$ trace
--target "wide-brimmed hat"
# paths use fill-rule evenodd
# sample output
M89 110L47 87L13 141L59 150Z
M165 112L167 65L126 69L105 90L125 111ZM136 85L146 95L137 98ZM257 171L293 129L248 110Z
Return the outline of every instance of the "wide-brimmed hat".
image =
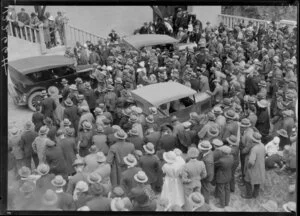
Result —
M150 154L154 154L155 152L155 148L153 143L149 142L145 145L143 145L143 147L145 151L146 152Z
M67 136L71 137L74 136L75 132L75 130L76 129L72 128L67 127L66 129L65 127L65 132Z
M135 181L139 182L140 183L144 183L148 181L148 178L145 172L143 171L137 171L139 172L135 174L134 177Z
M104 132L104 128L100 125L97 125L96 128L96 132L99 133L103 133Z
M132 114L131 116L130 114L129 121L134 123L138 121L139 119L137 115Z
M108 91L114 91L114 86L110 85L108 85L107 88Z
M122 84L123 83L122 78L118 77L115 79L115 83L118 84Z
M90 190L91 194L97 196L102 195L104 193L105 189L103 185L104 184L98 183L93 183L92 185L91 183Z
M72 165L72 166L76 166L80 165L84 166L85 164L85 162L83 158L79 158L75 159Z
M23 178L27 178L31 175L31 171L30 168L29 168L25 166L24 166L22 167L18 170L18 172L19 176Z
M168 163L172 164L176 162L177 161L176 158L176 153L174 151L170 151L168 152L164 152L163 155L163 159Z
M123 199L119 197L116 197L112 199L110 205L112 211L128 211L127 207L126 209L125 207L125 203Z
M281 129L276 131L278 135L282 136L283 137L288 138L288 135L286 130L285 129Z
M66 118L63 120L63 123L64 127L69 126L72 124L70 120Z
M98 163L101 163L106 162L106 157L103 152L99 151L101 152L97 152L96 155L96 159Z
M73 101L69 98L67 98L64 102L66 106L70 107L73 106Z
M69 86L69 89L76 91L78 90L76 85L74 84L73 84Z
M243 127L250 127L252 125L250 120L247 118L245 118L241 120L241 122L240 126Z
M20 192L26 194L24 193L28 194L34 192L34 191L36 187L35 183L31 181L25 181L19 189Z
M285 212L296 212L296 202L294 202L290 201L290 202L283 204L283 208Z
M122 110L122 114L126 116L130 116L130 115L132 111L129 107L127 108Z
M102 115L103 113L103 109L102 109L98 107L96 107L94 111L95 115Z
M199 150L195 147L191 147L188 149L187 156L190 158L197 158L199 155Z
M75 80L75 82L80 84L84 82L83 81L80 77L77 77Z
M214 139L211 141L212 145L214 145L215 147L219 147L224 145L223 141L219 139Z
M136 157L132 154L128 154L128 155L123 158L123 159L125 163L126 164L131 167L133 167L137 165L137 161Z
M207 132L208 135L212 137L217 137L219 134L219 129L215 126L210 126Z
M87 192L89 188L87 182L80 180L82 181L78 181L75 187L76 190L80 192Z
M77 100L84 100L85 98L83 94L78 94L77 96Z
M62 85L63 84L67 84L68 82L68 80L64 78L61 80Z
M59 95L59 91L57 87L53 86L50 86L48 89L48 94L51 95Z
M229 119L234 119L236 115L235 111L231 109L230 109L228 110L224 113L224 116Z
M212 111L215 115L218 114L219 115L223 113L223 112L220 106L215 106Z
M190 194L188 198L188 199L193 207L200 207L204 205L205 201L204 196L199 192L194 192Z
M212 147L211 143L207 140L203 140L205 141L201 141L198 145L198 149L201 151L210 150Z
M102 179L102 178L98 173L94 172L89 174L88 174L87 178L87 182L91 184L100 183Z
M231 105L231 99L229 98L224 98L223 101L223 105L226 107L230 107Z
M125 131L121 129L122 130L118 130L118 131L114 133L114 137L121 140L125 140L128 136Z
M260 86L267 87L267 85L266 81L262 80L257 84Z
M83 129L87 130L91 130L93 128L91 123L88 121L84 121L82 125L83 127Z
M42 203L45 205L50 206L55 205L58 201L58 196L53 190L49 189L48 189L42 197Z
M251 137L252 141L255 143L260 143L261 141L262 135L258 132L254 132Z
M146 122L147 122L151 124L154 123L154 119L153 115L149 115L145 118Z
M45 135L49 132L49 128L46 126L42 126L39 130L39 135Z
M92 153L97 153L99 150L97 146L95 145L91 145L90 149L89 147L89 152Z
M125 195L125 193L122 187L118 186L117 186L113 188L112 191L112 195L115 197L121 197Z
M255 104L257 102L255 97L253 97L249 96L248 98L248 102L251 104Z
M227 139L226 137L227 142L231 145L238 145L238 142L236 141L238 141L236 136L234 135L230 135Z
M213 114L215 113L209 112L208 111L207 116L210 121L215 121L216 119L215 115Z
M53 180L51 180L52 185L56 187L62 187L66 184L66 180L64 179L63 178L61 175L57 175Z
M128 133L128 134L136 136L140 135L139 134L136 128L133 128L129 130Z
M157 108L155 107L149 107L149 111L153 114L155 114L153 115L157 114Z
M263 99L259 101L258 100L257 105L262 108L266 108L268 105L268 101L264 99Z
M38 173L43 176L44 175L48 174L50 170L50 169L49 165L42 163L38 165L37 170Z
M222 152L226 154L230 154L231 152L231 148L228 146L224 145L218 148L218 149Z

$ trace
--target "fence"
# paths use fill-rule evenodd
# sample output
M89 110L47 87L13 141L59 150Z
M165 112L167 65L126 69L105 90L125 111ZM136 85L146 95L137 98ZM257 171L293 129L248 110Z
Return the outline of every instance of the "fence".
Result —
M9 36L12 36L16 37L35 43L40 43L40 36L39 31L41 31L37 28L32 27L27 25L20 26L17 22L9 20L8 19L7 32Z

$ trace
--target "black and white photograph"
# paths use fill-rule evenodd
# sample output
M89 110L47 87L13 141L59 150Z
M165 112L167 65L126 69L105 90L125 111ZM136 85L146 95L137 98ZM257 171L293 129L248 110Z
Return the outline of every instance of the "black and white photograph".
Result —
M1 154L7 154L7 211L113 211L186 212L296 212L297 184L298 84L298 5L223 5L157 5L92 5L11 5L6 10L7 54L8 150Z

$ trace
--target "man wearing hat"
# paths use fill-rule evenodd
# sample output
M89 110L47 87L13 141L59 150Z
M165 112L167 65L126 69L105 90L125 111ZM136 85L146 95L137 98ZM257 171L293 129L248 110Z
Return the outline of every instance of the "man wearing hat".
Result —
M127 141L133 144L134 144L134 146L136 150L140 150L143 151L144 140L140 137L138 132L136 128L132 127L133 128L128 131L128 136Z
M235 192L235 173L237 168L239 164L239 140L237 140L237 137L233 135L232 135L226 139L226 141L231 149L231 154L233 155L234 161L232 168L232 177L230 183L230 190L231 192Z
M44 120L44 116L41 112L42 110L40 102L35 106L35 110L36 110L32 115L32 121L34 125L34 128L35 132L38 132L40 128L44 125L43 120Z
M82 157L84 157L90 153L89 150L92 144L92 138L94 131L93 133L93 128L92 124L88 121L84 121L83 120L82 125L83 130L79 131L78 136L77 146L79 154Z
M65 179L68 176L66 163L63 152L60 146L57 146L56 143L49 139L48 139L45 144L46 144L45 149L45 162L49 165L50 169L50 173L52 173L56 175L62 175Z
M90 113L90 110L88 106L84 106L80 108L81 110L81 116L79 120L78 127L78 129L79 131L83 129L82 123L86 121L93 125L95 123L95 119L92 113Z
M55 175L56 174L50 173L49 174L50 168L47 164L42 163L38 165L36 169L38 174L40 175L40 177L36 182L36 188L37 188L39 192L43 193L47 191L46 190L50 189L54 189L52 184L51 183L52 179L54 179Z
M224 115L226 119L226 123L225 127L224 132L221 138L223 139L221 140L226 140L230 135L234 135L237 136L238 134L238 130L239 126L237 121L235 121L236 114L234 110L230 109L226 111Z
M102 183L95 183L91 185L90 190L91 194L95 197L94 198L87 202L86 205L92 211L111 211L111 206L110 208L111 201L112 200L106 197L105 196L105 189Z
M199 91L201 92L205 92L210 91L210 88L209 84L208 77L203 74L200 74L199 79L200 77L200 82Z
M33 153L32 144L35 139L38 135L34 130L34 126L32 122L31 121L27 121L24 126L24 130L20 138L20 148L23 149L24 156L23 161L24 161L24 165L28 167L31 167L31 159L35 156L34 160L36 161L36 155L34 156Z
M111 166L107 163L106 162L106 157L103 152L100 152L100 151L95 154L97 155L96 160L98 164L97 168L94 171L94 173L97 173L100 177L101 175L101 182L102 182L105 189L105 194L109 194L108 193L111 189L111 180L110 182Z
M282 129L286 130L289 137L291 137L292 134L292 130L295 124L294 117L294 111L290 110L286 110L282 112L283 119L282 124Z
M184 163L183 170L181 176L184 188L185 196L187 197L193 192L200 192L201 190L201 180L205 178L206 178L207 175L205 166L204 162L197 159L199 155L199 150L195 147L190 147L187 153L189 160L185 165Z
M214 104L219 104L222 100L223 102L223 88L221 84L220 85L221 80L217 79L213 80L214 85L215 83L215 88L213 92L209 91L206 92L214 98Z
M72 195L63 191L63 187L66 185L66 181L61 175L57 175L51 180L51 184L56 188L55 192L58 198L57 206L58 208L63 210L64 211L74 211L76 208L74 200Z
M99 151L105 153L103 154L107 155L109 148L107 142L107 135L104 134L104 129L101 125L97 125L96 128L96 133L92 138L92 144L96 146Z
M188 208L189 211L198 212L207 212L211 209L209 205L206 203L205 202L204 196L199 192L194 192L190 194L189 195L188 199L190 207L191 208Z
M223 208L229 205L230 197L230 183L232 176L232 168L234 161L233 157L231 154L231 148L228 146L223 145L219 149L222 153L222 154L221 158L216 161L215 162L216 189L215 190L216 197L220 199L220 207Z
M79 116L79 112L78 108L73 102L70 98L67 98L64 102L65 106L64 113L63 117L69 119L74 127L75 131L75 135L77 135L78 130Z
M13 199L14 204L13 206L13 210L26 211L35 210L37 201L38 201L36 195L37 197L37 192L36 187L34 183L29 181L25 181L18 189L18 190L14 196L14 201Z
M41 108L42 108L41 112L44 116L44 118L50 117L48 118L51 118L54 122L54 111L55 111L57 106L56 105L55 101L52 97L48 97L47 94L46 90L43 90L42 93L42 95L44 98L41 103Z
M99 152L99 150L96 145L91 145L91 147L89 149L89 154L84 157L85 165L84 171L88 173L92 173L98 166L97 159L97 152Z
M220 134L221 137L223 133L225 128L226 123L226 119L222 114L223 112L221 107L219 106L215 106L212 111L212 112L215 116L216 118L215 122L218 126Z
M246 156L245 171L245 178L246 194L242 194L242 198L248 199L255 198L259 195L259 191L260 185L264 184L265 176L265 148L261 141L262 136L260 133L256 132L252 134L252 141L255 145L254 146L250 151L250 153ZM254 185L254 189L252 191L252 185Z
M120 184L121 174L126 168L125 162L121 159L123 158L129 154L133 154L135 149L133 144L126 141L126 140L128 136L125 132L124 130L118 130L118 131L114 133L114 136L117 140L117 142L112 145L109 150L107 157L107 163L108 163L112 166L111 177L112 185L113 187L119 184Z
M37 154L38 158L38 163L34 165L38 166L39 163L45 163L45 154L46 142L50 139L47 136L47 134L49 130L46 126L42 126L39 131L39 136L36 137L32 144L33 151Z
M139 33L140 34L148 34L148 23L146 22L144 22L144 25L140 28Z
M67 98L70 92L68 81L67 79L63 78L61 81L62 86L63 84L63 89L61 91L62 99L64 102Z
M115 112L117 97L116 93L114 91L114 87L112 85L108 85L107 88L108 92L105 94L104 98L104 102L107 108L107 112L108 111L113 114L114 112L115 114Z
M206 115L206 116L208 120L206 123L198 133L198 138L199 136L200 140L203 140L206 136L207 138L207 135L209 128L214 127L218 128L217 127L219 126L215 123L216 118L214 114L212 112L208 112Z
M85 90L83 94L87 102L91 113L93 114L94 112L94 110L96 106L96 99L97 97L94 90L91 88L91 84L88 82L86 82L85 85Z
M209 204L209 200L210 194L211 183L214 178L214 160L213 153L211 150L212 146L209 141L206 141L206 140L199 143L198 148L200 152L198 159L199 161L203 161L205 165L206 175L206 177L202 179L201 180L201 192L203 195L205 199L205 203Z
M269 113L267 108L269 105L268 101L264 99L261 100L257 102L258 107L257 112L257 121L255 126L261 134L263 137L262 143L266 143L267 136L269 135L270 125L270 120Z
M82 112L82 107L88 107L89 110L89 107L84 95L82 94L78 94L77 97L77 102L78 100L77 106L80 112Z
M20 142L21 138L21 130L18 128L14 126L9 132L10 132L10 135L8 139L8 146L12 148L12 152L14 157L16 161L16 169L18 170L23 166L24 158L24 151L22 147Z
M134 179L135 174L136 174L140 171L142 171L142 169L136 165L138 165L138 162L136 158L133 154L129 154L123 158L124 163L127 165L127 169L122 172L121 175L120 184L121 186L124 190L127 195L129 195L132 188L133 188L137 185L135 180Z
M159 183L159 176L161 172L160 162L158 157L155 154L155 146L153 145L154 144L149 142L145 145L143 145L143 149L145 153L139 160L139 166L141 167L148 177L148 182L151 186L151 187L154 191L159 192L161 191L161 186Z

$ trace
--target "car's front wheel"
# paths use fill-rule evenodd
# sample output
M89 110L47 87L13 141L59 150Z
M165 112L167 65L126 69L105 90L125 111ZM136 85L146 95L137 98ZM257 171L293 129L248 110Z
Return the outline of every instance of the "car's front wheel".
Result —
M37 91L33 93L29 96L28 101L28 107L31 109L29 110L36 111L35 107L42 102L42 98L41 91Z

